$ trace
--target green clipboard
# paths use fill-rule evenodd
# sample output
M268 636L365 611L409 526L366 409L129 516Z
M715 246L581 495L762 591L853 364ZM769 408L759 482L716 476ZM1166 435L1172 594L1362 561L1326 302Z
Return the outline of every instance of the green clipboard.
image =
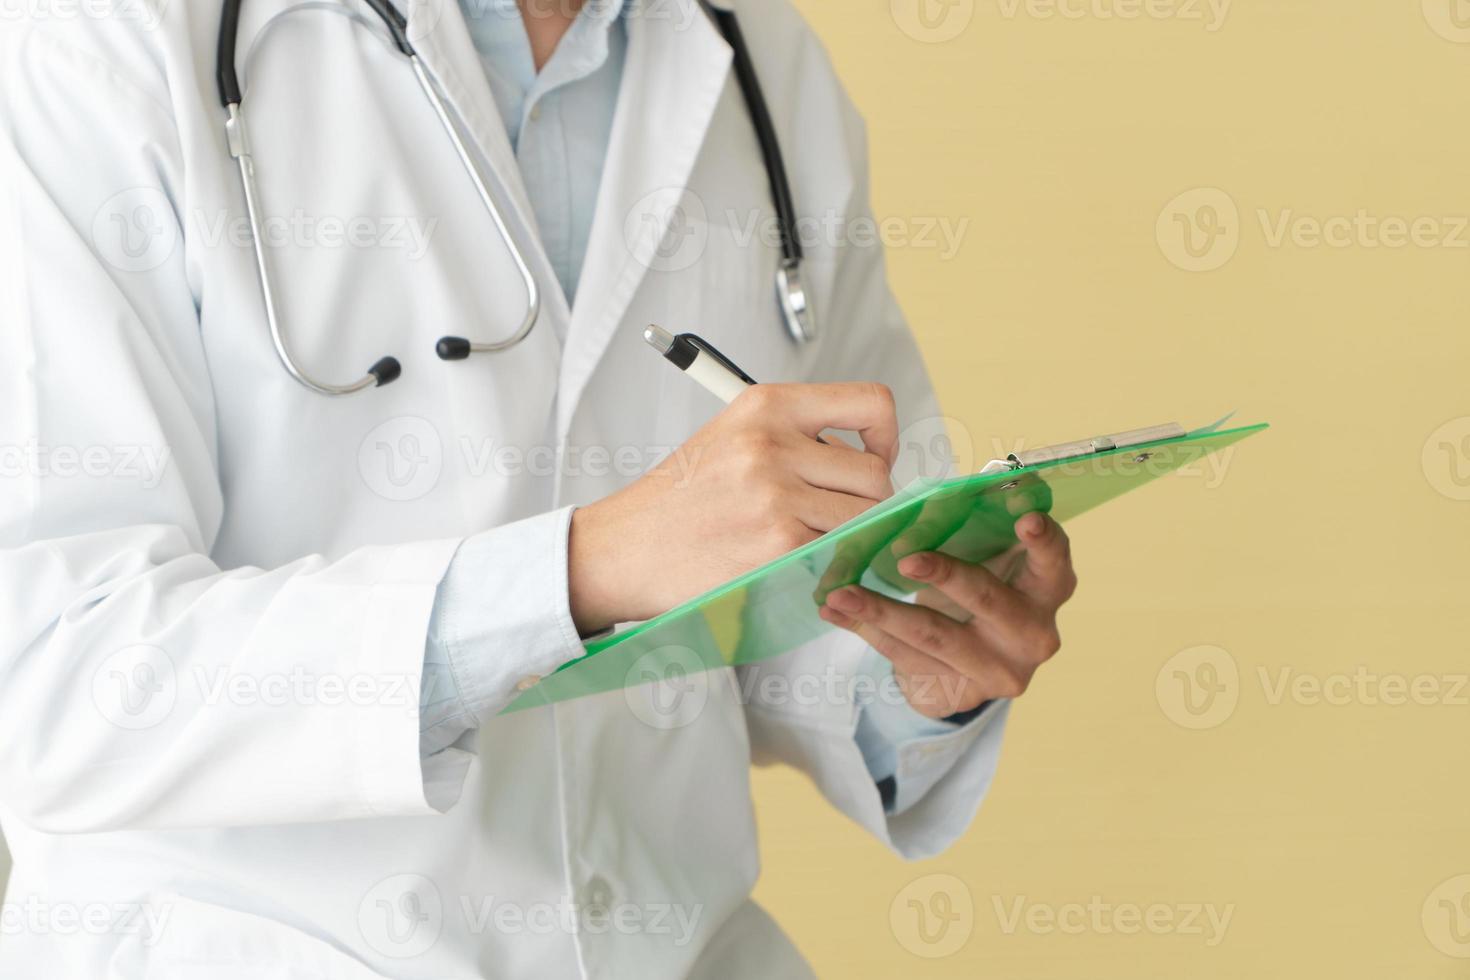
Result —
M1261 424L1222 430L1213 428L1187 433L1177 425L1155 427L1022 453L990 463L978 473L939 482L918 482L824 536L646 622L586 644L586 652L521 693L502 714L716 668L751 663L787 652L833 629L816 614L827 593L855 582L895 598L909 595L924 587L899 575L896 562L909 554L932 549L977 563L1002 553L1015 543L1014 522L1024 513L1039 509L1063 523L1137 487L1192 464L1267 427Z

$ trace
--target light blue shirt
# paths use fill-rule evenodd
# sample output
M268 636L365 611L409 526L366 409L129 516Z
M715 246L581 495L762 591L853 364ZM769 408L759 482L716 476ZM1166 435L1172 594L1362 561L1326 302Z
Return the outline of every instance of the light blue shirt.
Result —
M570 306L573 301L586 250L611 133L628 44L623 0L590 0L571 25L538 76L517 0L466 0L462 4L470 33L513 148L544 247Z
M516 0L461 0L470 32L512 144L546 252L570 304L580 277L608 148L627 48L624 0L589 0L538 75L535 71L530 45ZM489 569L497 559L483 537L471 537L460 548L438 590L426 644L421 703L421 747L425 758L442 750L479 724L484 709L470 692L491 688L484 680L489 652L474 643L472 638L494 634L495 605L466 598L480 594L474 585L491 579ZM942 776L949 762L926 765L924 748L950 741L960 726L925 718L893 694L890 663L871 650L863 669L875 678L878 694L861 706L855 737L870 774L886 791L888 813L902 813ZM915 760L901 767L900 756Z

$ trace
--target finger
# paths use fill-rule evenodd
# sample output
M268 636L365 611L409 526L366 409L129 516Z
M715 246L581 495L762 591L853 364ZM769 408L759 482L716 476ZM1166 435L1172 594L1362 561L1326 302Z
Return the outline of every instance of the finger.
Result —
M882 522L873 522L870 526L860 527L841 538L837 544L832 560L824 571L814 595L819 604L825 601L827 595L837 588L859 582L877 554L882 550L891 532Z
M973 499L962 494L955 494L929 498L924 502L916 519L893 540L891 547L895 556L900 557L916 552L938 549L956 532L966 524L973 512Z
M819 615L824 621L857 634L893 664L895 669L914 674L925 674L956 673L948 665L869 623L854 619L828 606L819 608Z
M858 432L867 450L882 458L891 466L895 458L898 432L895 404L892 393L886 386L867 381L829 384L777 384L752 386L738 397L757 411L772 409L781 411L807 436L815 438L826 428Z
M803 444L792 453L790 465L797 476L812 486L880 501L888 498L893 492L889 466L883 458L874 453L861 451L842 443L823 444L803 439Z
M1027 618L1030 613L1018 591L1008 586L993 573L981 565L968 563L938 552L925 552L906 557L898 565L900 573L911 579L928 584L969 612L979 622L1004 634L1012 633L1016 623Z
M1019 519L1015 528L1018 539L1026 551L1026 562L1016 580L1017 591L1052 606L1058 606L1072 595L1077 584L1071 557L1070 540L1059 524L1048 516L1035 511Z
M825 605L818 612L822 619L857 635L893 664L894 673L907 700L917 709L931 717L944 717L970 704L975 704L992 697L1014 697L1024 688L1016 673L1000 658L986 655L974 658L968 671L960 671L870 623L856 620Z
M919 591L914 598L915 603L923 605L962 623L970 621L973 617L970 612L936 589L927 588Z
M968 673L973 666L976 638L959 622L932 609L887 598L860 586L849 586L832 592L827 598L826 605L850 618L872 626L963 673Z
M795 517L815 532L825 533L863 513L875 505L877 500L811 487L804 487L796 493L794 504Z
M1024 547L1017 543L1001 553L980 563L1006 585L1013 585L1025 565L1026 559L1026 553Z
M917 710L929 717L944 717L959 709L951 706L961 702L974 682L947 665L870 624L851 619L825 605L818 611L821 618L858 636L892 664L894 679L905 700Z
M910 577L929 581L936 592L942 589L957 602L974 611L974 634L972 638L1010 668L1012 675L1020 681L1022 691L1038 666L1051 658L1060 648L1061 640L1055 621L1055 606L1039 602L1006 585L982 565L971 565L948 556L929 553L913 556L909 568L901 562L900 570ZM935 559L928 569L914 569L912 565L924 565L926 556Z

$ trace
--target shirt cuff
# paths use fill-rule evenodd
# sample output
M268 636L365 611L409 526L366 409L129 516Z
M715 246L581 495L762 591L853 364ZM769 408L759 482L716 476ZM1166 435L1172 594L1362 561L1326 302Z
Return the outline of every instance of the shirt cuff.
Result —
M470 536L461 543L438 587L426 639L420 703L421 747L426 758L457 740L465 731L489 719L522 689L584 652L569 608L568 541L572 508L568 507Z
M918 712L904 698L892 674L892 663L871 648L866 655L860 673L873 678L873 696L861 705L854 734L866 765L883 798L885 812L891 816L903 813L949 772L956 760L986 727L982 722L997 702L988 702L971 712L945 719L932 719Z

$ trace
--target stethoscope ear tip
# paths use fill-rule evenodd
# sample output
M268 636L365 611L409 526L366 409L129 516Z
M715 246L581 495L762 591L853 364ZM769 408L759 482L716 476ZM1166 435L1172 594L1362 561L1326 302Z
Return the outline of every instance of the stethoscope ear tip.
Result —
M439 358L446 361L453 361L466 359L471 354L471 344L467 339L458 337L443 337L437 341L435 350Z
M401 375L401 364L396 358L389 356L379 360L369 369L368 374L375 379L376 386L380 387L391 383Z

